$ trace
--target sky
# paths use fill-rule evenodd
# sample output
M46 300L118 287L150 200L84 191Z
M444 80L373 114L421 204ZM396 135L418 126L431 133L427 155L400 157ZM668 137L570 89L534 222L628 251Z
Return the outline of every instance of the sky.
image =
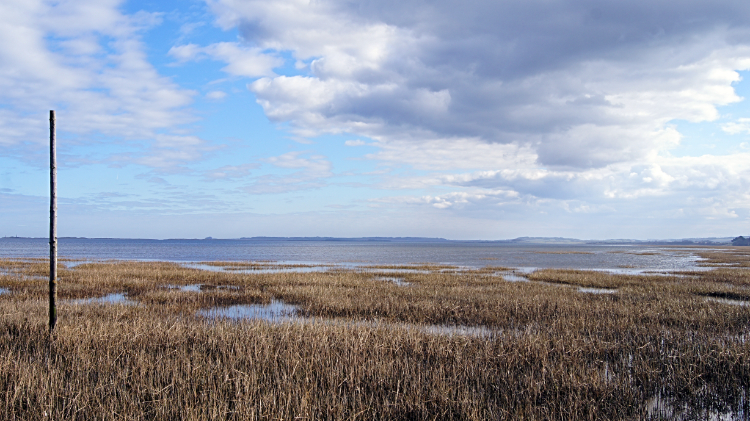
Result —
M635 0L626 2L593 0L377 0L181 0L5 0L0 3L0 236L45 237L49 232L49 109L57 113L58 236L142 238L233 238L259 236L409 236L491 240L533 236L591 239L653 239L750 235L750 3L745 0Z

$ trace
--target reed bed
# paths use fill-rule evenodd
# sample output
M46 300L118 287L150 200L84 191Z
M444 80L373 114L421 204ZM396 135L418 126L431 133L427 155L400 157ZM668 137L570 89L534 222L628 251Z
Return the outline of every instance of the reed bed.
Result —
M707 250L698 250L696 254L697 254L703 259L702 264L704 266L714 267L724 265L732 267L750 267L750 253L747 249L747 247L723 247L719 248L714 248Z
M670 275L626 275L570 270L541 270L528 275L530 282L506 282L497 274L506 268L448 271L442 268L397 274L407 287L380 279L394 275L388 268L301 273L265 273L200 270L166 262L92 262L61 269L59 317L54 337L47 334L46 280L38 278L49 268L43 260L3 259L0 264L14 275L0 273L0 286L10 291L0 295L0 388L3 419L197 419L463 419L468 420L505 419L658 419L668 412L649 411L647 402L657 396L668 406L690 408L692 414L729 414L738 420L750 413L747 396L750 385L750 307L710 301L707 297L747 300L749 270L729 267ZM305 322L233 321L196 316L198 310L234 305L270 303L273 299L296 305ZM490 335L436 334L416 327L436 326L483 326ZM120 292L139 305L76 304L76 299L100 297ZM613 294L583 294L578 287L617 289ZM221 267L252 266L223 261ZM743 250L731 252L743 262Z

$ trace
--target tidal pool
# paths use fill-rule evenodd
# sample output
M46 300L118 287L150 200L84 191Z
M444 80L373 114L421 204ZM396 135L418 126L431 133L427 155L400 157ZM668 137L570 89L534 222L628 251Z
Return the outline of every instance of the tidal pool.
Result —
M411 284L407 282L405 282L403 278L393 277L377 277L373 279L379 281L391 282L399 286L410 286Z
M615 293L618 291L616 289L606 288L601 288L583 287L579 287L577 291L582 293L599 294L610 294Z
M274 322L287 321L293 321L301 319L298 315L298 309L296 306L287 304L280 301L274 300L269 304L234 305L226 307L216 307L209 309L198 311L198 315L208 318L224 318L238 320L245 319L252 320L254 319Z
M524 276L521 276L514 273L500 273L500 274L505 281L512 282L529 282L529 279Z
M131 305L135 305L138 303L129 299L128 299L126 293L113 293L101 297L93 298L78 299L69 301L73 304L116 304Z
M663 397L660 392L646 400L646 411L649 419L686 420L734 421L735 420L747 420L748 415L744 410L744 402L739 403L736 409L732 409L721 411L709 408L695 408Z
M168 285L167 288L172 289L177 289L183 292L201 292L201 284L192 284L188 285L179 286L175 285Z
M734 299L723 298L713 297L706 297L707 302L708 301L731 305L744 306L750 306L750 301Z
M253 320L261 320L273 323L306 323L349 326L405 328L405 329L418 331L433 335L460 336L487 338L500 334L501 331L482 326L434 325L420 325L404 323L397 323L362 321L355 321L308 317L301 315L298 307L274 299L270 304L235 305L224 307L217 307L198 311L197 315L210 319Z

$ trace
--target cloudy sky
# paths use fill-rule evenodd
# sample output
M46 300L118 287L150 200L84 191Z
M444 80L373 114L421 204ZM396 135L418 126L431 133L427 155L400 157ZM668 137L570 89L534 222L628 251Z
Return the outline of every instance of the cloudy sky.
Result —
M522 236L560 236L591 239L622 238L677 238L750 234L750 39L750 1L636 0L626 2L593 0L397 0L184 0L180 1L58 0L3 0L0 11L0 236L46 236L49 228L48 112L56 109L58 135L59 236L170 238L266 236L420 236L459 239L504 239Z

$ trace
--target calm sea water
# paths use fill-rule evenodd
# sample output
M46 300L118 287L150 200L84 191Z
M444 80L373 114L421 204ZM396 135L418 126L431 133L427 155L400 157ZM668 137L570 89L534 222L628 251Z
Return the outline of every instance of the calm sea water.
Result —
M542 268L564 268L614 270L623 272L687 270L698 269L696 249L686 248L643 246L567 245L524 245L503 243L451 242L421 242L415 243L339 240L334 241L308 240L304 241L251 239L247 240L147 240L125 239L80 239L64 238L59 240L58 253L60 257L79 259L157 260L191 262L225 260L268 260L282 262L340 264L390 264L435 263L470 267L503 266L523 269ZM49 257L49 247L46 239L0 238L0 257Z

